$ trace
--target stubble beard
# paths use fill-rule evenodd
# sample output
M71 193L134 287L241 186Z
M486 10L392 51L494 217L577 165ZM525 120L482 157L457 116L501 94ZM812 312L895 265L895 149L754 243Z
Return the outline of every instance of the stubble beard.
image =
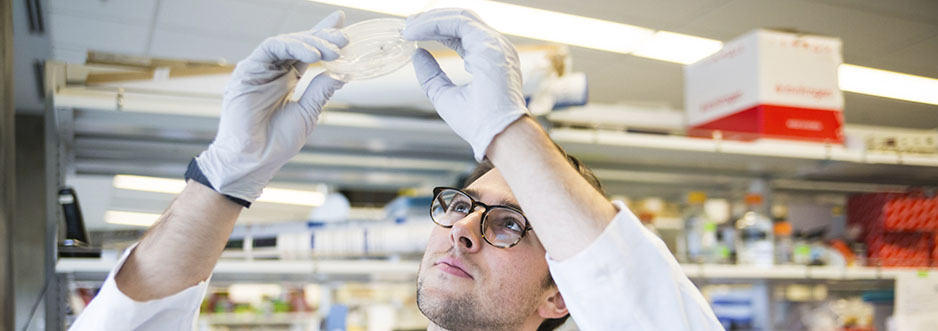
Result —
M424 287L424 277L432 277L419 272L417 282L417 305L422 314L435 324L447 330L454 331L481 330L517 330L535 309L534 299L531 293L520 293L504 298L483 298L475 291L469 291L463 295L449 296L432 293ZM495 291L505 293L505 291Z

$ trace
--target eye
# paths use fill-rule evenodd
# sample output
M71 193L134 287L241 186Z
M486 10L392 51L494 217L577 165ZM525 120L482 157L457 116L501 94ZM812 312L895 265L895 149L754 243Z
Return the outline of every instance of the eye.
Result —
M509 216L504 216L498 218L496 222L499 227L512 232L520 234L524 229L521 224L521 223L517 218Z
M468 202L459 200L460 201L453 201L450 206L450 208L446 211L450 213L455 213L468 214L470 210L469 210L471 206Z

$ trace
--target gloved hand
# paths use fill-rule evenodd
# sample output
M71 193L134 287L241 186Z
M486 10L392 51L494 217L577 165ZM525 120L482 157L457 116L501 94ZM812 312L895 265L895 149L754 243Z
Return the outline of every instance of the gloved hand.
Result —
M324 104L343 83L323 73L315 77L298 100L289 100L293 90L309 63L336 59L340 48L348 43L347 37L337 29L343 25L344 13L338 10L325 18L312 29L307 31L280 35L266 39L245 59L238 63L224 92L221 118L217 135L211 145L195 159L199 168L215 190L223 194L251 203L257 198L276 172L304 146L317 123Z
M527 113L522 92L522 80L517 52L510 42L502 35L487 25L473 12L463 9L438 9L408 17L403 34L407 40L423 41L436 40L453 49L464 59L467 72L473 77L470 83L456 86L440 68L436 60L425 49L418 49L413 59L417 78L436 110L447 124L461 137L471 145L477 162L482 160L491 141L509 125Z

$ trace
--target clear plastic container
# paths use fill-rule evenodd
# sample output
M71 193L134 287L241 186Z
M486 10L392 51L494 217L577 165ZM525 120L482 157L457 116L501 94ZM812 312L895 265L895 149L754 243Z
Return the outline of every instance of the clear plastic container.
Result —
M402 33L406 20L391 18L383 18L359 22L348 26L342 29L349 39L349 44L340 50L340 58L322 63L332 77L343 81L362 80L374 78L391 73L410 63L417 46L415 42L404 39Z

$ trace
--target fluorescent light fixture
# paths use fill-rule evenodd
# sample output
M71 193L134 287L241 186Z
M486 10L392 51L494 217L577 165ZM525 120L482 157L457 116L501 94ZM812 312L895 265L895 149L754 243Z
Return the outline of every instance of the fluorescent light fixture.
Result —
M657 31L655 35L640 46L632 55L670 62L685 64L693 63L710 55L718 51L722 48L722 42L715 40L688 35L664 31Z
M529 38L549 41L619 53L627 53L631 52L654 33L654 30L636 26L563 13L486 0L443 0L432 3L431 8L455 7L471 9L481 16L486 23L502 33Z
M186 185L184 180L153 177L126 175L115 175L113 181L113 187L121 189L134 190L174 194L178 194L183 190Z
M160 214L122 211L116 211L110 210L105 212L104 218L106 223L137 226L149 227L157 221L161 215Z
M398 1L378 0L311 0L309 1L320 3L368 11L397 16L408 16L423 11L428 8L435 1L421 0L402 0Z
M272 188L265 188L260 197L256 200L259 202L266 202L283 204L287 204L307 206L318 206L323 204L325 200L325 195L323 192L313 191L308 191L288 189Z
M657 31L647 28L563 13L486 0L404 0L398 1L376 0L308 0L315 2L398 16L406 16L433 8L450 7L466 8L475 11L491 26L503 33L529 38L549 41L683 64L693 63L719 50L722 46L721 41L664 31ZM916 102L938 105L938 79L930 78L847 64L842 64L839 70L840 88L845 91Z
M846 91L895 99L938 105L938 79L895 72L843 63L839 68L839 83L841 90Z
M629 53L653 34L654 30L636 26L569 14L486 0L419 0L415 1L347 0L309 0L316 2L398 16L406 16L426 10L436 8L454 7L471 9L481 16L486 23L502 33L528 38L543 40L619 53Z
M182 192L186 185L185 181L177 179L127 175L115 175L113 182L113 187L120 189L175 194ZM321 191L311 191L290 189L274 188L266 188L256 202L261 202L296 205L307 206L318 206L324 203L325 199L325 193Z

